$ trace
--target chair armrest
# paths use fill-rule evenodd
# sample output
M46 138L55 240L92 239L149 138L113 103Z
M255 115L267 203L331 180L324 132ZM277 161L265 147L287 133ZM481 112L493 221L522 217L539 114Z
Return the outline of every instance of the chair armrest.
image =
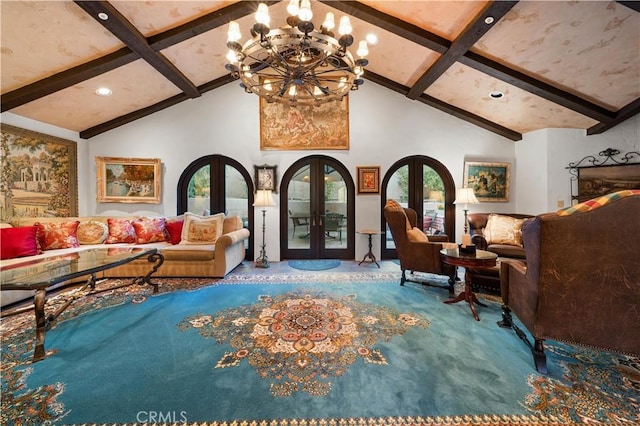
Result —
M244 228L224 234L216 240L215 246L216 252L224 250L228 247L236 243L241 242L248 238L249 238L250 234L249 230L245 228Z
M449 242L449 240L448 235L444 234L439 234L437 235L427 235L429 242Z
M521 281L526 277L527 269L527 265L525 261L516 259L508 259L500 258L500 280L501 296L504 304L509 306L509 291L512 277L514 281Z

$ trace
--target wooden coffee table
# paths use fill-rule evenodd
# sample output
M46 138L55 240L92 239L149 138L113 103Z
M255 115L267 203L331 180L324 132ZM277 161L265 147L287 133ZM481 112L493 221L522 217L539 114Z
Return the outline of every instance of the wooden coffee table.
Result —
M497 254L491 252L480 250L476 250L475 254L468 254L462 253L456 248L454 249L442 249L440 253L442 261L450 265L468 268L490 268L496 266ZM487 307L480 302L475 294L472 290L471 277L467 270L465 273L465 289L456 298L443 302L450 304L462 301L466 301L469 305L475 319L478 321L480 320L475 308L474 303L484 307ZM453 274L455 276L455 267Z
M125 264L139 258L147 257L148 261L153 264L148 274L143 277L134 278L132 282L123 284L119 287L135 284L142 285L147 284L153 286L153 292L158 293L158 284L151 282L151 275L157 271L164 261L164 256L155 249L113 247L107 248L90 249L69 254L38 259L21 264L11 265L0 270L0 290L35 290L34 301L33 305L36 324L34 353L32 362L36 362L45 358L47 354L45 350L45 333L56 319L76 298L72 298L51 314L45 315L46 290L56 284L82 277L90 276L81 290L88 288L95 289L96 279L95 273Z

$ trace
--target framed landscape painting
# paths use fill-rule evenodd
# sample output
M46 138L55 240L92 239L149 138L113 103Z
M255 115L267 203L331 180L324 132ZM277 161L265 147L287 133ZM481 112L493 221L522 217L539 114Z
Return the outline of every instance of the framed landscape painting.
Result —
M640 189L640 162L634 164L588 167L578 168L578 194L577 198L578 202L583 202L609 193L627 189Z
M341 101L330 102L315 106L292 106L276 102L267 102L264 98L260 98L260 144L262 150L349 150L349 114L348 95Z
M77 149L76 142L8 125L1 124L0 162L0 220L10 222L13 217L70 216L77 216L78 212L77 185Z
M481 202L508 202L510 190L510 163L474 162L469 162L465 161L464 172L464 188L473 188L475 197Z
M97 175L97 202L135 203L148 203L159 204L161 196L161 159L128 158L96 157Z

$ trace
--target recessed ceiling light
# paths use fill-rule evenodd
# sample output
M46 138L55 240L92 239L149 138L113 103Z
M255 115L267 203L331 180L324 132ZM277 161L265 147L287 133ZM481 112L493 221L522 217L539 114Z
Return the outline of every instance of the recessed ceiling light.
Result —
M490 98L493 99L500 99L504 97L504 93L500 91L493 91L489 93Z
M368 44L372 45L376 45L378 42L378 38L375 34L371 33L370 33L366 35L366 40Z
M104 21L108 20L109 18L108 14L103 12L98 13L98 18Z
M96 89L95 93L100 96L109 96L112 94L112 90L106 87L101 87L97 89Z
M488 25L492 24L495 20L494 17L490 16L489 16L485 18L484 22Z

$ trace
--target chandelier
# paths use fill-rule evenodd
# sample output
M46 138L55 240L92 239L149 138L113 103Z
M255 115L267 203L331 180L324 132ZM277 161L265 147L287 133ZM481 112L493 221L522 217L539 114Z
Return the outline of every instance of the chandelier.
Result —
M233 77L242 80L240 85L248 93L253 93L268 100L293 105L315 105L342 99L351 90L356 90L365 82L361 77L368 62L366 58L368 51L367 41L360 41L356 53L357 59L346 49L354 43L350 21L347 16L342 17L339 22L337 39L332 31L335 26L333 13L329 12L319 30L316 30L311 20L313 16L309 0L290 0L286 10L290 15L287 19L287 26L275 30L269 27L270 19L267 6L263 3L259 4L255 17L256 21L251 30L252 37L242 46L239 42L241 36L238 22L230 21L227 37L228 52L226 69L230 71Z

